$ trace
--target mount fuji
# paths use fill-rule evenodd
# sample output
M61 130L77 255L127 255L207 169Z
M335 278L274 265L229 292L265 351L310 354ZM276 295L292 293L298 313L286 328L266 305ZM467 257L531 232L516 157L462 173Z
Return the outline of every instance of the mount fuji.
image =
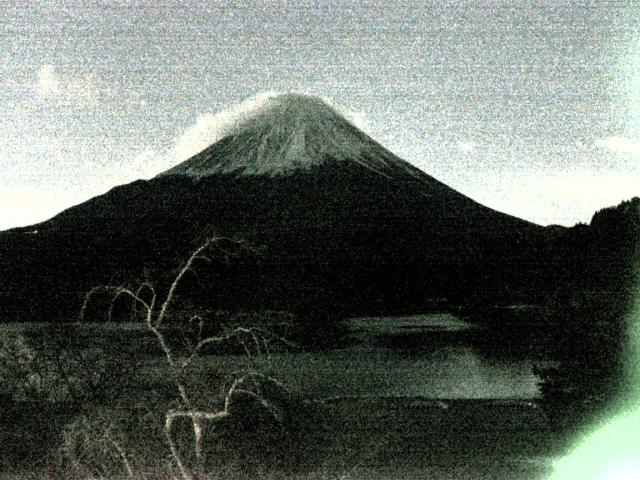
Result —
M260 108L229 126L222 138L194 156L151 179L120 186L37 225L0 233L0 314L7 319L68 319L76 316L85 291L96 285L139 278L146 272L171 272L201 239L212 232L241 239L255 247L259 254L218 266L207 287L194 280L193 289L213 307L230 309L327 310L352 314L420 311L443 302L455 304L481 302L504 303L534 302L546 293L551 276L549 242L558 232L484 207L402 160L354 126L335 109L318 98L296 93L270 97Z

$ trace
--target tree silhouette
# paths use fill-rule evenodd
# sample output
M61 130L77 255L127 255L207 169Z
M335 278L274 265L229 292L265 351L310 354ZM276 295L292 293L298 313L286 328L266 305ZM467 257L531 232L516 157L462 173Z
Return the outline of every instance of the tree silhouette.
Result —
M85 317L90 301L95 295L102 293L111 296L107 315L112 318L115 302L122 297L129 298L142 314L146 327L155 337L162 351L180 400L180 408L168 410L165 414L164 433L173 458L183 480L193 480L193 472L181 455L174 439L173 430L175 419L184 418L190 421L194 439L193 449L197 464L201 466L203 449L202 440L204 424L218 422L238 413L233 407L238 399L248 397L254 400L278 423L282 424L282 413L279 407L263 394L265 384L286 391L285 387L275 379L256 371L251 371L238 375L231 384L226 394L223 408L218 411L201 410L198 406L200 398L190 392L185 377L194 361L207 345L221 344L235 340L241 342L247 353L257 353L268 352L269 341L288 343L284 338L275 337L264 329L257 327L238 327L217 336L205 335L205 321L198 315L190 315L189 324L197 324L196 341L191 344L186 352L171 347L166 334L171 320L170 312L181 284L187 275L194 272L198 263L211 263L214 255L227 259L241 252L252 251L246 244L223 237L211 237L195 249L173 279L165 296L159 295L155 286L149 281L142 282L135 289L119 285L94 287L86 294L80 314L81 321ZM126 463L127 471L132 471ZM119 451L121 457L125 454Z

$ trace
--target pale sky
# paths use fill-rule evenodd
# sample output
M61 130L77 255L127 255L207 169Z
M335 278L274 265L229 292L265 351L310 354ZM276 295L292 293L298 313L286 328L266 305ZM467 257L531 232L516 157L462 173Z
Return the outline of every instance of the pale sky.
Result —
M490 207L543 224L588 221L595 210L640 194L640 2L619 0L567 2L434 1L352 2L345 1L255 2L155 1L0 1L0 229L35 223L121 183L151 176L188 157L213 141L220 122L229 116L218 112L265 91L295 91L321 95L348 112L358 125L386 147L433 176Z

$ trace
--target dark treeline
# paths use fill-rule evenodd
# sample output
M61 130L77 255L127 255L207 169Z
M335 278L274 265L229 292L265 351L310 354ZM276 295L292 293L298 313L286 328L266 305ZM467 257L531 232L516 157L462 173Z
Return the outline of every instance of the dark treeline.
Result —
M579 225L565 232L559 240L557 263L560 269L560 283L547 307L547 326L548 344L552 345L559 364L558 368L541 369L543 402L551 416L561 424L582 425L591 421L615 402L624 399L627 392L625 382L625 368L629 355L631 311L638 289L638 274L640 247L640 197L613 207L595 213L589 226Z

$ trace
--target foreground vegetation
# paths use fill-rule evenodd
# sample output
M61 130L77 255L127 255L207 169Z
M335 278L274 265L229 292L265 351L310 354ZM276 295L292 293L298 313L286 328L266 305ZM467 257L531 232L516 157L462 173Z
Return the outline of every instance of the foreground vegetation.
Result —
M79 325L59 325L4 339L0 355L4 385L3 402L16 434L8 443L29 448L29 453L34 454L32 441L44 432L38 431L32 440L17 420L26 409L28 415L48 409L51 419L63 419L64 427L59 430L61 439L58 460L63 471L70 470L79 475L108 478L123 474L135 478L137 462L144 470L151 459L155 475L162 471L164 476L189 480L209 474L212 466L205 461L221 455L206 455L208 430L236 430L243 434L246 424L263 429L255 437L258 447L269 448L295 436L298 430L297 419L313 418L309 402L295 401L287 388L267 371L252 362L240 371L213 371L203 368L199 361L203 352L220 345L240 344L249 359L255 355L269 357L271 344L290 344L285 338L275 335L276 326L263 321L260 325L218 325L199 312L182 308L172 312L183 278L193 274L197 263L211 263L213 254L226 258L243 245L218 238L208 240L195 250L180 269L166 291L160 294L149 280L134 286L118 285L98 286L87 293L80 315L80 321L84 320L96 297L107 306L108 321L112 320L120 299L125 299L133 317L141 319L144 332L153 336L156 351L162 359L169 383L141 389L142 360L144 353L135 342L123 349L126 343L94 338L83 346ZM156 455L168 447L168 455ZM189 433L185 432L184 423L190 425ZM141 445L146 451L133 451Z
M198 478L307 478L312 479L365 478L415 478L416 472L433 471L433 479L466 469L473 478L511 478L508 473L519 472L518 478L534 479L549 468L549 460L561 447L549 444L553 434L542 411L529 401L443 401L415 398L352 398L324 399L319 395L299 395L286 384L281 388L260 391L282 413L278 420L251 396L235 403L234 414L224 422L206 426L202 434L202 462L197 466L190 421L177 421L173 435L186 464ZM179 407L179 398L161 350L153 343L153 335L136 325L35 324L5 329L7 337L25 338L25 358L30 358L21 388L14 389L3 405L7 421L2 422L3 470L14 475L22 471L41 479L45 470L48 478L181 478L164 433L165 412ZM240 343L222 353L207 352L194 363L187 380L189 389L202 397L201 408L220 412L237 370L256 371L273 378L288 378L295 363L279 364L276 359L284 354L281 346L278 354L247 355ZM68 378L50 361L62 348L73 347L85 361L83 368L67 368ZM296 351L287 352L294 359L301 355ZM85 377L86 370L96 375Z
M412 398L358 399L352 398L318 401L281 390L268 396L284 413L280 423L254 402L246 402L234 417L203 432L203 461L199 475L203 478L341 478L379 478L401 476L410 478L418 472L433 471L433 478L466 468L477 479L482 471L490 478L498 478L495 472L523 473L518 478L538 478L538 474L548 468L548 457L555 454L549 443L551 432L540 409L525 402L463 401L438 401ZM130 342L131 327L108 328L91 325L66 327L79 338L76 348L102 352L93 365L104 372L101 378L103 395L77 401L63 394L63 384L50 375L52 383L46 388L60 390L52 396L41 383L37 402L18 396L6 405L9 422L3 422L2 434L4 470L8 472L28 471L60 478L129 478L129 468L135 478L180 478L164 435L164 413L179 404L173 383L159 351L136 348L152 338L139 329L134 337L143 342ZM269 375L287 378L287 372L270 362L266 354L248 356L239 352L220 355L207 355L196 364L189 381L191 391L208 392L207 408L221 410L233 376L214 367L224 365L226 360ZM189 422L181 422L176 428L176 440L189 466L196 460L192 454L193 438ZM52 325L34 325L23 330L27 337L51 338L60 327ZM123 358L138 360L143 367L133 375L117 367ZM107 384L118 384L118 389L107 388Z

